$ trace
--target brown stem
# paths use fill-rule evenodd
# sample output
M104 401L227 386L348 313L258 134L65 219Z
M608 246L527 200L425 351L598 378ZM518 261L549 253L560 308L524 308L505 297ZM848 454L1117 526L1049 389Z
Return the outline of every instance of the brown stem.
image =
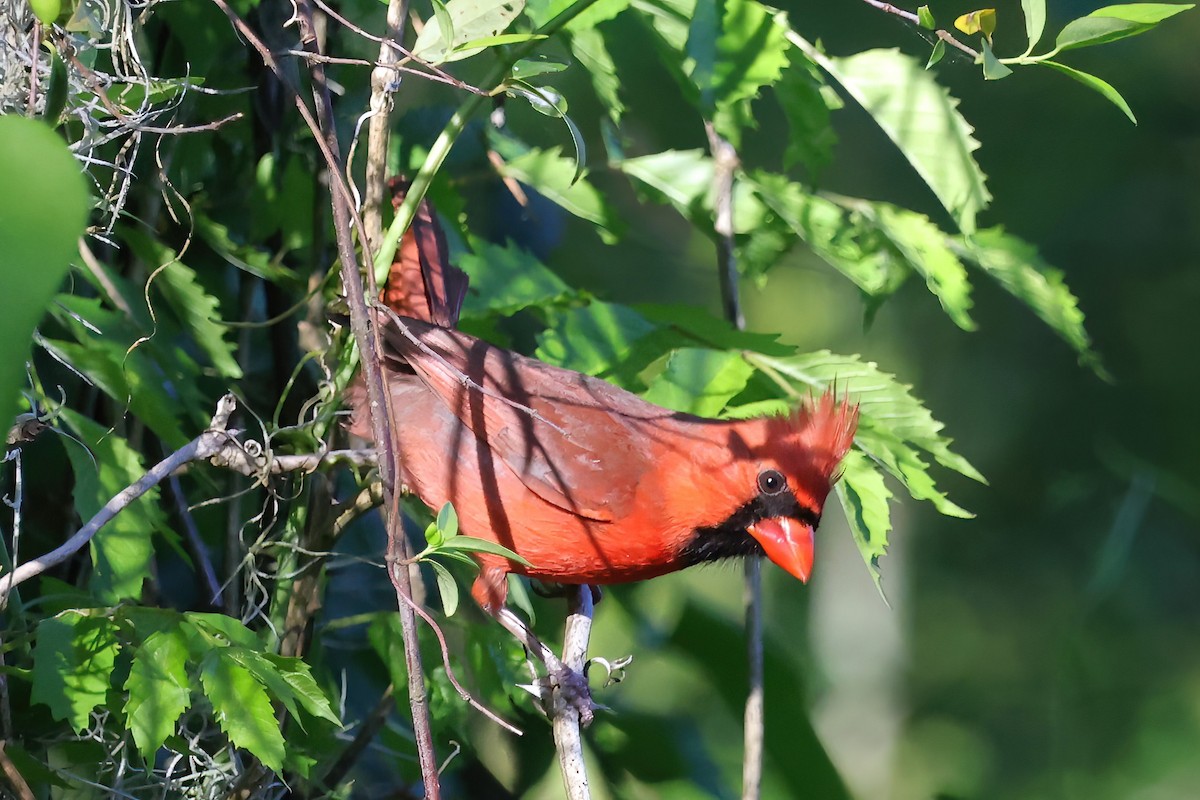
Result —
M763 652L761 606L762 599L760 561L752 555L745 561L745 607L749 684L744 713L743 775L742 800L756 800L760 797L763 755ZM717 237L717 258L724 310L728 320L740 331L746 327L740 300L733 223L734 176L739 165L739 158L732 144L720 136L711 122L706 121L705 126L714 163L714 231Z
M553 692L551 711L553 734L560 767L569 800L591 800L582 743L580 717L578 711L563 699L558 690ZM564 666L578 674L583 676L592 622L593 604L592 588L582 584L576 590L572 599L565 630L562 660Z
M915 13L897 7L881 0L863 0L870 6L903 19L914 25L920 25L919 16ZM954 35L943 29L939 29L934 32L939 39L967 54L975 60L979 60L980 54L976 51L960 41Z
M409 0L389 0L386 20L386 34L380 46L377 65L372 72L371 83L372 88L371 109L373 113L368 126L368 150L365 175L364 222L367 237L372 249L378 246L382 232L382 210L386 189L386 165L394 87L398 74L391 67L397 60L397 50L390 44L402 42L409 4Z

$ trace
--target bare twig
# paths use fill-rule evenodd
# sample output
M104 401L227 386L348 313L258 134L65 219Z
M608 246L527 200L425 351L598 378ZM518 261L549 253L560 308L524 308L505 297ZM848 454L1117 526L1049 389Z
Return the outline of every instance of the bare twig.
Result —
M5 751L6 742L0 739L0 767L19 800L36 800L35 796L20 772Z
M362 722L354 738L341 754L322 780L328 788L335 789L366 750L371 741L383 727L395 706L394 686L389 684L372 710Z
M554 739L568 800L591 800L581 736L581 720L577 709L562 696L562 692L556 689L552 694L551 714ZM564 645L562 659L564 666L583 676L592 622L593 602L591 586L581 585L575 590L565 628Z
M882 11L899 17L914 25L920 25L918 14L897 7L881 0L863 0L869 5ZM943 29L938 29L934 33L941 40L970 56L975 60L979 60L980 54L959 40L951 33Z
M365 190L363 214L367 239L372 249L378 247L382 232L382 208L387 186L386 165L393 96L399 84L399 76L391 68L397 60L397 52L390 44L402 42L410 0L389 0L386 19L386 33L379 50L378 64L372 73L371 117L368 127L368 151L365 175Z
M170 475L174 470L191 461L206 459L219 452L235 433L226 430L229 418L236 405L233 395L225 395L219 402L209 427L198 437L157 464L137 481L117 494L86 524L62 545L50 553L23 564L17 565L0 590L0 606L4 603L13 588L71 557L90 541L97 532L119 512Z
M214 608L221 608L223 604L222 590L203 539L200 534L194 518L191 513L181 483L176 474L170 474L169 484L179 517L183 524L186 538L194 558L200 569L201 576L207 590L208 601Z
M388 523L389 556L399 557L390 563L388 571L398 596L414 732L427 800L440 800L440 788L437 757L434 752L428 705L413 611L403 601L412 597L411 579L407 568L397 562L410 556L408 543L397 515L394 478L396 474L391 432L390 407L384 387L379 351L378 331L369 331L366 303L353 243L350 220L356 214L347 191L331 191L335 231L344 285L351 312L351 327L362 356L374 437L379 453L379 469L384 488L386 507L391 510ZM339 148L331 98L322 63L311 63L310 68L321 141L332 156L331 184L342 187ZM312 10L308 0L294 0L302 47L307 51L319 54ZM369 291L374 295L373 271L367 269Z
M763 652L761 606L761 566L758 556L749 556L745 563L745 608L749 686L744 712L744 727L742 800L756 800L760 798L763 754ZM732 145L717 132L712 122L706 120L705 127L715 165L713 182L714 194L714 231L717 236L717 261L725 316L739 331L746 327L740 300L733 223L734 176L739 164L738 155Z

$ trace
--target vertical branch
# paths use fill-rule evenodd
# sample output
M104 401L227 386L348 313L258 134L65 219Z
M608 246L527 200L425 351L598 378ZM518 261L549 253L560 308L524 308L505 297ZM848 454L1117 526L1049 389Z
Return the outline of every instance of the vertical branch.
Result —
M371 329L351 228L351 219L357 217L344 176L329 90L322 64L315 58L310 65L317 120L303 101L297 89L260 37L230 7L227 0L213 0L292 95L298 111L312 130L329 170L332 208L342 278L350 311L351 330L362 355L362 366L367 388L372 430L379 456L378 467L387 508L394 509L395 469L388 405L378 353L378 332ZM403 599L412 595L408 570L389 568L389 575L397 592L409 685L410 705L426 797L432 800L440 799L440 788L415 625L415 615ZM299 24L303 49L319 56L312 9L308 0L295 0L295 19ZM398 523L398 518L393 513L388 524L389 555L399 554L407 558L408 544ZM374 276L368 271L368 281Z
M551 714L554 740L568 800L590 800L590 792L585 765L581 733L581 720L578 712L563 696L562 691L556 690L552 693ZM566 624L562 659L564 666L583 677L592 621L593 603L592 588L586 585L579 585L573 595Z
M393 93L400 73L389 67L397 61L397 49L391 44L401 45L409 6L409 0L389 0L385 30L376 65L372 73L371 117L368 126L368 150L365 177L363 218L367 241L371 249L378 248L382 233L382 210L386 187L387 160Z
M760 558L751 556L745 560L745 609L749 687L744 713L743 776L742 800L757 800L760 796L764 742L763 731L763 658L761 568ZM739 159L733 146L717 133L712 123L706 120L705 127L714 164L714 231L717 237L717 257L723 307L726 318L740 330L746 327L740 300L733 225L733 189L735 172L739 165Z

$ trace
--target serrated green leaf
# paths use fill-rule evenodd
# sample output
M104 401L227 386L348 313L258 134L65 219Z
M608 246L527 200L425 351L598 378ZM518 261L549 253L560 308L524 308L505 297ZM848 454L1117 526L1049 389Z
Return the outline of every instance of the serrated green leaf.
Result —
M1008 66L1004 64L996 57L988 40L984 39L981 44L983 65L983 72L985 80L1000 80L1012 74L1012 70Z
M593 301L587 305L554 314L551 318L551 326L538 336L537 357L546 362L596 376L612 369L623 360L637 340L654 330L655 326L626 306Z
M969 234L975 230L977 213L987 207L991 197L986 186L986 178L972 154L980 145L972 136L973 129L958 110L959 101L951 96L917 61L895 50L869 50L848 58L823 58L819 61L876 121L938 198L962 231Z
M993 278L1010 294L1027 305L1041 319L1077 352L1081 363L1089 367L1100 377L1107 380L1109 376L1093 347L1084 325L1084 316L1078 307L1078 301L1064 282L1062 273L1045 262L1033 246L998 227L981 230L971 239L958 242L963 257L968 259Z
M528 560L506 547L495 542L464 535L460 535L446 541L438 550L439 553L450 552L480 552L489 554L498 555L525 566L533 566Z
M104 602L114 603L122 599L140 597L143 581L151 576L154 531L166 528L165 518L158 504L158 488L154 487L127 506L93 537L89 545L94 568L89 585L93 594ZM140 456L123 438L73 411L62 408L60 417L90 450L96 461L78 447L66 447L75 478L74 499L76 511L83 520L89 520L115 496L141 478L147 472Z
M278 673L287 684L306 711L314 717L326 720L342 728L342 723L332 706L330 699L315 681L309 665L299 658L286 657L264 652L263 657L275 667Z
M621 161L614 165L627 175L640 181L658 192L684 215L691 217L701 205L711 191L714 167L711 159L701 149L680 151L671 150Z
M165 296L170 307L195 342L208 357L223 377L231 379L241 379L242 371L234 356L234 344L225 340L228 328L218 322L224 318L217 300L206 292L198 282L196 272L179 260L175 252L137 230L129 228L123 237L135 254L156 273L151 288L156 289Z
M143 758L152 763L155 754L169 736L174 733L177 720L190 705L191 689L186 670L188 655L186 638L179 627L150 634L134 653L133 660L124 688L128 695L125 706L127 725Z
M213 708L215 719L233 744L252 753L268 768L277 771L281 768L285 749L284 739L280 730L267 692L246 667L230 656L227 647L211 651L204 659L199 670L201 685Z
M915 499L930 501L940 512L949 516L968 517L972 515L952 502L939 490L918 450L924 451L940 464L963 475L982 482L984 478L967 460L949 449L952 440L940 434L943 427L911 392L911 388L881 370L872 362L864 362L857 356L839 356L825 350L786 358L747 354L746 358L753 365L763 367L795 385L822 392L836 384L839 391L847 392L860 406L860 420L855 443L903 484Z
M55 718L68 722L74 731L81 732L89 726L91 710L105 702L111 683L113 669L120 647L113 622L100 614L88 615L69 610L55 617L42 620L37 626L33 657L31 702L47 705Z
M442 534L444 539L448 539L458 535L459 527L457 514L452 504L448 502L442 506L437 515L436 524L438 529Z
M924 215L884 203L872 203L869 207L882 232L901 253L910 266L924 278L929 289L937 298L948 316L963 330L975 330L977 326L968 313L973 304L970 295L971 288L964 265L950 248L945 234Z
M525 183L570 213L595 224L602 239L610 243L615 241L616 219L602 195L587 181L577 178L578 161L561 157L561 148L556 146L545 150L535 149L505 163L501 170L502 174Z
M1062 73L1068 76L1100 94L1122 111L1133 124L1137 125L1137 120L1128 104L1116 89L1105 81L1095 76L1051 60L1041 60L1036 63Z
M671 409L706 417L715 417L724 409L729 400L744 390L754 370L738 352L698 348L680 348L667 357L665 367L649 384L649 389L642 395L646 400Z
M570 296L572 291L565 282L543 264L532 254L511 241L506 242L503 246L475 239L470 242L472 252L461 256L457 263L471 278L464 306L464 316L483 316L491 314L510 315L525 308L557 303Z
M787 26L784 12L771 10L755 0L725 0L721 20L721 29L716 41L716 59L711 76L712 118L717 132L736 146L740 146L741 129L758 127L750 104L764 86L774 85L779 79L784 68L788 66L788 45L785 34ZM705 86L699 85L702 100L705 95ZM710 116L702 105L701 114Z
M225 654L247 670L265 688L272 699L282 704L290 716L303 726L298 713L298 708L294 694L273 663L267 660L263 654L253 650L235 645L226 649Z
M877 587L881 592L879 560L886 552L891 524L888 502L892 495L879 471L862 452L852 451L843 459L840 469L842 474L835 488L855 542Z
M458 606L459 596L458 585L449 571L443 565L432 559L429 562L434 571L443 608L443 613L448 617L453 616Z
M7 432L17 411L20 387L25 384L25 363L30 355L29 346L34 329L69 271L71 261L78 251L78 239L83 235L92 202L79 164L64 143L47 124L15 114L0 115L0 151L10 155L0 160L0 185L11 187L0 195L0 275L10 299L0 319L0 336L6 344L0 363L0 424Z
M789 126L788 143L784 153L784 166L789 167L801 162L814 173L831 162L837 137L830 120L830 111L840 107L840 101L824 81L812 63L798 51L792 50L791 65L785 69L774 86L775 93Z
M238 620L224 614L194 612L186 612L184 616L189 623L215 639L220 646L236 645L253 650L261 649L262 643L258 636ZM202 656L212 646L206 642L201 650L193 649L193 655Z
M438 13L427 21L412 48L413 55L423 60L434 64L460 60L480 52L482 48L476 47L469 50L457 50L461 45L501 34L521 12L525 5L524 0L448 0L444 7L453 27L453 34L447 38L443 33Z
M1046 0L1022 0L1022 6L1028 42L1026 55L1030 54L1043 34L1046 21Z

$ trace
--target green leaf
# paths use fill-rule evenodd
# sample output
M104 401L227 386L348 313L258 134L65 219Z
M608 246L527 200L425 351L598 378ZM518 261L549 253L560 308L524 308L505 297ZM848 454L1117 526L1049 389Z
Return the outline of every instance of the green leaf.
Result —
M560 302L572 294L570 287L529 252L510 241L501 246L481 240L471 239L470 245L473 252L461 256L456 264L470 276L470 282L464 306L464 316L484 316L490 314L509 315L526 308Z
M158 504L158 488L154 487L128 505L98 532L89 544L93 565L90 586L92 593L103 602L114 603L122 599L140 597L143 581L150 577L154 552L152 539L155 529L166 529L165 518ZM83 520L89 520L114 497L141 478L147 472L140 456L124 439L74 411L62 408L61 417L93 454L96 461L78 447L66 447L75 478L74 499L75 509Z
M968 313L973 304L970 295L971 288L966 269L949 245L946 235L924 215L883 203L873 203L868 206L881 231L900 252L911 267L924 278L929 289L938 299L947 315L963 330L972 331L977 327Z
M454 50L454 22L442 0L430 0L439 30L438 45L446 51Z
M715 417L723 410L728 402L745 388L754 370L738 352L698 348L681 348L667 356L665 368L649 384L648 391L643 394L644 399L667 408L706 417Z
M874 363L861 361L858 356L841 356L824 351L784 358L747 354L746 358L754 366L763 367L798 387L823 392L836 383L838 390L847 392L860 406L860 422L855 444L904 484L914 499L930 501L940 512L949 516L970 517L970 513L950 501L937 487L918 451L924 451L941 465L983 483L983 476L964 458L948 449L952 440L940 434L943 427L911 392L911 387L901 383L890 374L880 371Z
M225 655L249 671L275 701L281 703L291 717L299 721L298 706L290 686L285 682L273 663L267 660L263 654L254 650L238 646L232 646L224 650Z
M33 651L33 665L31 701L47 705L55 718L68 722L74 731L81 732L89 726L91 711L105 702L111 683L113 668L120 648L112 620L98 614L86 615L76 611L69 611L39 622L36 631L36 641Z
M1091 89L1099 93L1124 113L1131 122L1136 125L1137 121L1131 109L1125 100L1115 88L1100 78L1055 61L1047 60L1042 60L1037 63L1063 73Z
M453 616L458 606L459 596L458 585L448 569L435 560L430 559L428 563L433 567L445 616L449 617Z
M891 524L888 502L892 495L879 471L861 452L851 451L843 460L841 466L842 475L835 488L855 542L877 587L881 592L879 560L886 552Z
M876 121L938 198L964 233L975 231L977 214L989 204L991 197L986 187L985 177L972 155L980 144L971 136L973 130L958 110L958 103L917 61L893 49L867 51L848 58L834 59L822 58L818 63L828 70Z
M1109 17L1144 24L1154 25L1184 11L1194 8L1194 4L1133 3L1107 6L1091 12L1090 16L1097 17Z
M485 37L466 42L455 47L455 53L468 51L472 54L491 47L548 39L547 35L532 33L511 33Z
M1109 6L1099 9L1084 17L1069 22L1060 32L1056 40L1055 52L1107 43L1147 32L1166 19L1191 8L1193 4L1139 3Z
M200 671L200 683L213 708L216 721L235 746L248 750L270 769L277 771L281 768L285 750L285 745L267 692L246 667L230 656L227 647L211 651L204 659Z
M601 23L614 18L630 6L630 0L596 0L566 24L565 29L573 34L577 32L593 29ZM576 4L576 0L528 0L525 10L528 18L539 28L545 25L560 14Z
M656 328L639 314L625 306L594 301L585 306L553 314L550 327L538 336L537 357L546 362L596 376L612 369L627 355L635 342Z
M626 108L620 96L621 82L617 74L616 66L610 53L603 34L595 27L572 31L569 43L571 53L587 72L594 91L604 107L611 120L618 123Z
M711 115L718 133L736 146L740 144L740 135L743 128L757 126L750 104L763 87L775 84L788 64L785 13L771 10L755 0L725 0L720 33L716 41L716 61L713 66L710 84L698 83L702 100L708 92L712 99ZM706 103L700 108L703 115L709 118L710 110Z
M942 60L945 54L946 46L943 40L939 39L934 44L925 67L926 71L930 69Z
M918 19L918 24L923 28L930 30L934 30L938 27L935 18L928 5L923 5L918 7L917 11Z
M615 241L615 217L600 193L588 181L576 178L578 162L561 156L561 149L557 146L544 150L535 149L505 163L501 170L504 176L514 178L531 187L573 215L589 221L596 225L603 240L610 243Z
M444 542L438 550L439 553L469 552L479 552L501 556L524 566L533 566L528 560L506 547L495 542L464 535L460 535Z
M983 72L985 80L997 80L1002 79L1012 74L1012 70L1004 64L996 57L988 40L984 39L981 43L983 64Z
M1043 34L1046 21L1046 0L1022 0L1022 6L1028 42L1026 55L1030 54Z
M536 56L532 58L520 59L513 64L511 75L514 79L525 81L532 77L544 74L561 72L567 68L567 64L561 61L555 60L547 56Z
M45 123L15 114L0 115L0 152L10 155L0 160L0 185L11 188L0 193L0 274L9 297L20 301L7 303L5 313L0 316L0 336L6 344L0 362L0 424L6 432L17 412L20 388L25 384L25 367L33 331L68 272L92 204L80 166L62 141Z
M179 260L175 252L138 230L129 229L124 232L124 239L135 253L155 272L151 287L162 292L172 309L196 343L208 356L221 375L230 379L241 379L242 371L234 356L235 345L224 338L228 328L220 323L224 318L217 300L207 293L197 280L196 272Z
M683 151L669 150L645 156L622 160L615 165L623 172L647 185L659 193L685 216L690 217L700 208L711 191L714 171L712 161L701 149Z
M442 534L444 539L448 539L458 535L459 527L457 514L452 504L448 502L442 506L437 515L436 524L438 529Z
M788 168L801 162L811 171L816 171L831 163L837 137L830 120L830 112L842 106L840 100L823 79L813 64L798 51L793 50L791 58L791 66L784 70L774 88L775 94L789 126L788 142L784 154L784 166Z
M1034 247L999 227L979 231L973 238L959 242L963 257L972 261L993 278L1010 294L1030 307L1032 311L1076 351L1081 362L1103 379L1109 380L1108 374L1092 346L1090 338L1084 326L1084 316L1078 307L1078 301L1066 285L1061 272L1044 262Z
M318 686L307 663L298 658L280 656L272 653L266 653L262 656L271 663L307 712L314 717L326 720L342 728L342 723L334 709L327 694Z
M185 617L192 625L217 641L220 646L236 645L253 650L261 649L262 642L257 635L238 620L223 614L195 612L186 612ZM206 639L201 649L193 649L193 655L199 657L208 651L212 646Z
M170 735L174 733L177 720L190 705L191 686L186 671L188 652L186 639L182 631L178 627L152 633L135 652L129 675L123 688L129 694L125 706L127 725L142 756L148 761L153 761L154 755Z
M476 46L468 50L458 50L462 45L497 36L503 32L520 13L524 6L524 0L447 0L444 10L453 29L450 36L444 35L441 21L443 15L437 13L427 21L412 48L413 55L423 60L434 64L460 60L480 52L484 48Z

